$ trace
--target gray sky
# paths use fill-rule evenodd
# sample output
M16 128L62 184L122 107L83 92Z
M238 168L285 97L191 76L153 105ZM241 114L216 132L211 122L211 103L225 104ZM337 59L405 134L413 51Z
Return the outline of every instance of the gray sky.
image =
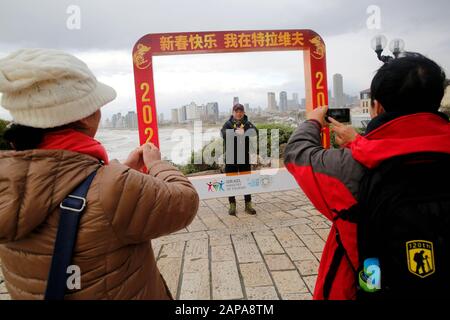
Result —
M100 80L114 87L118 93L118 98L102 111L108 116L116 112L134 109L135 103L131 51L134 44L139 38L148 33L171 32L269 29L312 29L322 35L327 46L328 82L332 90L332 74L343 73L345 92L354 95L369 86L373 74L380 65L370 46L370 41L375 34L383 33L388 39L401 38L406 42L406 49L423 53L435 60L450 74L450 23L448 19L450 8L450 0L425 1L323 0L230 0L226 1L208 0L153 0L149 1L137 0L118 1L106 0L84 1L68 0L1 0L0 5L0 58L14 50L25 47L43 47L63 49L76 55L87 63ZM158 57L154 61L156 85L157 108L168 116L170 108L194 101L200 103L218 100L222 112L229 109L234 95L240 96L242 102L250 102L253 107L266 105L266 92L286 90L290 96L292 92L304 93L303 66L298 52L269 52L265 53L223 54ZM369 16L366 12L369 5L377 5L381 10L381 30L368 30L366 23ZM81 11L81 29L69 30L65 24L70 15L66 11L70 5L78 5ZM7 112L0 108L0 117L7 118Z

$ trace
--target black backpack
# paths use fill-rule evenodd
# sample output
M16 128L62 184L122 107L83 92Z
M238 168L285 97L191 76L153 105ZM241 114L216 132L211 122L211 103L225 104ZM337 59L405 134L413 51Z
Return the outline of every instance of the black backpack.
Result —
M356 272L358 287L358 299L433 299L446 297L450 288L450 154L432 153L422 153L396 157L385 161L375 169L367 170L360 183L357 210L350 210L353 214L353 219L357 224L358 238L359 268Z

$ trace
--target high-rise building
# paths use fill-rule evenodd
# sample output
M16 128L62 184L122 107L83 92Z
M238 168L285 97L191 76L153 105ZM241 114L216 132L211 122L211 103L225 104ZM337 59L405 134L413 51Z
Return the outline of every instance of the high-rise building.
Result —
M186 105L181 107L178 110L178 119L179 123L185 123L187 120L187 107Z
M275 95L276 94L272 92L268 92L268 108L267 106L268 111L276 111L278 110Z
M343 78L341 74L336 74L334 75L333 76L333 87L334 105L335 107L340 108L345 106L344 96L343 87Z
M186 116L187 120L188 120L192 121L197 119L197 106L195 102L191 102L190 104L186 106Z
M206 111L207 119L211 121L218 121L219 117L219 110L218 103L216 102L211 102L206 104Z
M298 93L293 93L292 95L292 99L288 99L288 110L298 110L300 107Z
M160 113L158 117L158 121L159 123L163 123L164 121L164 113Z
M179 119L178 114L179 116L178 109L172 109L171 112L171 122L175 124L178 123L179 123Z
M288 107L287 94L285 91L281 91L279 97L280 101L279 108L281 112L283 112L287 111Z
M234 97L233 100L233 106L237 104L239 104L239 97Z
M306 98L302 98L301 101L301 109L306 109Z
M129 111L125 117L124 116L125 127L131 129L136 129L138 126L137 115L135 111Z

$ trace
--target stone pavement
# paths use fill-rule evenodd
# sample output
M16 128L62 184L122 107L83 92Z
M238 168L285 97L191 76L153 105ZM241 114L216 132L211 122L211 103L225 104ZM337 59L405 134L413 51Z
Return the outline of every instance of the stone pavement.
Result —
M237 197L237 217L228 216L228 198L222 198L202 201L196 218L187 228L175 233L152 241L159 268L175 298L191 300L202 299L227 300L236 299L282 299L303 300L312 298L320 258L331 224L317 212L300 189L290 191L253 195L254 207L257 211L257 216L245 215L243 197ZM0 272L0 300L8 298Z

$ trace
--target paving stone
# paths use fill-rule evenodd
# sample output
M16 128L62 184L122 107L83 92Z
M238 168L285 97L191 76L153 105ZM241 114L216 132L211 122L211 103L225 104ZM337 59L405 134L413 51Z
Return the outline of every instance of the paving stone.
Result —
M206 230L208 229L204 223L197 217L196 216L189 226L187 226L187 230L190 232L201 231Z
M208 254L209 250L208 239L193 239L195 240L190 240L186 242L186 246L184 255L185 261L187 260L204 259L208 259Z
M295 206L290 203L286 202L279 202L277 201L272 203L280 209L284 211L288 210L292 210L296 208Z
M319 266L319 264L317 260L306 260L302 261L295 261L295 265L296 265L299 271L302 276L317 275Z
M305 246L303 243L295 233L288 227L283 227L285 228L281 228L273 229L272 232L274 233L278 240L281 244L283 248L288 248L300 246Z
M308 289L297 271L275 271L271 273L275 283L278 290L282 296L286 294L303 293L308 293Z
M209 259L200 259L196 260L185 261L183 269L182 281L180 290L180 294L179 298L183 300L210 300L210 284Z
M306 247L294 247L292 248L286 248L286 251L292 261L312 260L316 260L316 258L310 250Z
M212 284L213 300L224 300L239 299L243 299L244 297L241 285L238 271L236 263L233 261L219 261L217 262L212 262L212 272L211 276L212 280Z
M163 245L152 245L154 256L157 261L160 251L160 250L162 246Z
M271 286L267 286L269 287L250 287L246 288L247 298L249 300L279 300L279 298L276 292L275 287Z
M174 242L176 243L171 243L163 245L160 254L159 258L180 258L183 256L183 252L185 247L185 243L183 242Z
M265 255L264 257L268 267L271 271L287 270L291 270L296 268L287 255L283 254L281 255Z
M319 262L321 261L322 252L315 252L312 254L314 254Z
M331 228L326 223L322 221L322 222L311 223L307 224L313 229L316 231L317 230L324 229L328 230Z
M313 275L315 276L309 276L303 277L303 279L311 293L314 293L314 290L317 279L317 275Z
M297 224L292 226L291 228L298 236L303 235L310 234L308 235L313 235L315 234L314 230L305 223L306 224Z
M7 300L11 300L11 298L9 294L0 294L0 301Z
M204 224L207 228L209 230L213 230L218 229L218 230L227 228L227 227L219 218L214 215L212 215L209 217L202 218L202 220Z
M294 196L292 196L290 195L285 192L282 194L284 195L276 196L280 199L286 202L290 202L289 203L296 201L298 199Z
M295 217L288 213L284 211L276 211L278 212L273 212L272 215L274 217L277 219L284 220L291 220Z
M315 232L323 239L321 240L327 241L330 231L329 227L328 229L315 229Z
M299 218L307 218L311 216L311 214L304 210L300 209L296 208L298 209L289 210L286 212L293 216Z
M157 262L158 269L159 269L161 274L165 280L173 297L177 297L179 280L181 269L182 258L174 258L166 257L164 258L160 258Z
M219 246L212 246L211 249L211 261L235 261L235 254L232 245L230 244L231 245Z
M229 229L224 229L226 230L220 230L208 231L209 240L210 246L215 246L230 245L232 244Z
M242 234L238 235L232 235L232 240L234 244L234 247L239 263L262 262L262 258L257 246L251 234Z
M299 235L299 237L312 252L322 252L325 245L325 243L321 237L320 237L316 234L308 235L310 234L303 234Z
M273 284L268 271L264 263L250 263L246 264L239 264L240 271L245 285L247 287L264 286L273 285Z
M280 244L277 240L273 233L269 231L268 233L258 232L254 232L254 237L257 243L260 250L263 254L280 254L284 253L284 251Z
M286 294L282 294L282 299L285 300L312 300L312 295L309 293L288 293Z
M6 287L5 282L0 282L0 294L8 294L8 292Z
M306 218L295 218L297 219L285 220L277 220L271 221L266 223L266 225L272 228L291 227L299 225L305 225L311 222ZM312 229L308 227L308 228L312 230Z
M173 234L163 237L156 239L162 244L173 243L182 242L195 239L207 238L208 236L206 232L204 231L200 231L196 232L191 232L179 234Z

